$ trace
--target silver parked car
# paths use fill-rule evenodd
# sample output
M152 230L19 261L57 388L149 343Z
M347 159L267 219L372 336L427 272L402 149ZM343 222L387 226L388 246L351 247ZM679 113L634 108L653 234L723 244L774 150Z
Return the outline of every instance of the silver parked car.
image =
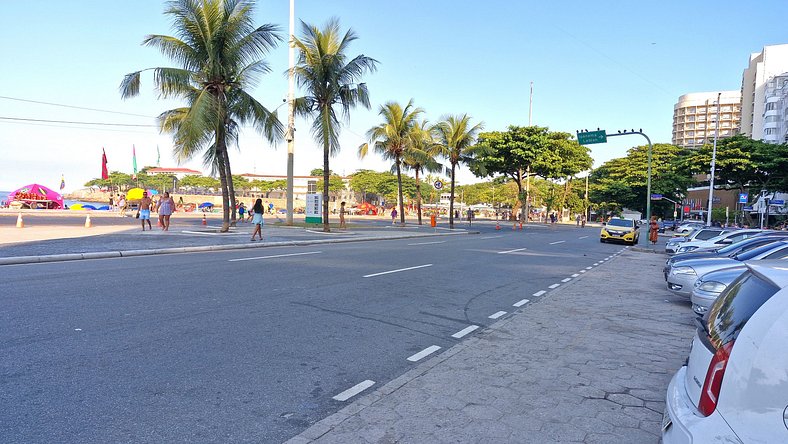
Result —
M674 293L689 298L696 282L699 277L714 271L741 265L741 261L750 260L781 259L788 257L788 241L778 241L758 248L729 257L715 257L681 261L672 267L667 277L667 288Z
M675 264L684 260L697 259L708 257L720 257L724 256L731 257L739 253L751 250L767 244L786 239L786 236L773 235L770 234L766 235L758 235L718 249L698 250L691 252L677 254L667 259L663 271L664 278L667 279L671 267Z
M690 242L696 240L707 240L732 230L731 229L715 228L703 228L691 232L685 236L675 236L669 239L666 244L665 251L668 254L676 254L682 242Z

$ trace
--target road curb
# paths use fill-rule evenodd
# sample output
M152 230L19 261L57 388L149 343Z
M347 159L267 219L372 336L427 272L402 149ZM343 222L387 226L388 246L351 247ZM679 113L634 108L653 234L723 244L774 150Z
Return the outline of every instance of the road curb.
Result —
M87 259L98 259L143 256L163 254L173 254L197 252L235 250L289 246L314 245L340 243L396 240L403 239L442 236L480 234L480 231L460 231L428 233L412 233L379 237L372 236L353 238L329 239L320 239L300 241L285 241L249 244L214 245L190 247L179 247L143 250L129 250L83 253L75 253L51 255L34 256L0 257L0 265L14 265L82 260Z

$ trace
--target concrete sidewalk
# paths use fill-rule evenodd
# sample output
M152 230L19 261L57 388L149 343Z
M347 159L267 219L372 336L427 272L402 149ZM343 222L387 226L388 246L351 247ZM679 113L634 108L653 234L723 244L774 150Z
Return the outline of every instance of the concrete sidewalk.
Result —
M662 255L626 251L522 308L513 315L418 366L397 379L361 397L337 413L322 420L287 443L489 443L658 443L666 389L672 374L682 365L689 351L693 315L686 301L668 294L661 277Z

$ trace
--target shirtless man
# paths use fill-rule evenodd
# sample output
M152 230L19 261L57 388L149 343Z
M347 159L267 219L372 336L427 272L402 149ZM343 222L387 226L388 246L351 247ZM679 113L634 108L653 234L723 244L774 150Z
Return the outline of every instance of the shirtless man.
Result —
M145 223L147 220L149 230L152 230L150 219L150 211L152 203L151 199L148 196L148 192L143 192L143 196L139 204L140 218L142 225L142 230L145 231Z

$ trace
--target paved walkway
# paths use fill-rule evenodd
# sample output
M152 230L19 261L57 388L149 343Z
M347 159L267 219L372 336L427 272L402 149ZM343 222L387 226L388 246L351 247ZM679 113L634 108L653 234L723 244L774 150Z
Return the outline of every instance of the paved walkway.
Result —
M555 290L536 303L524 305L519 312L411 370L404 375L366 395L292 439L287 444L324 443L556 443L658 443L666 389L671 376L683 363L689 349L693 316L687 302L672 296L665 290L660 271L665 256L628 250Z

